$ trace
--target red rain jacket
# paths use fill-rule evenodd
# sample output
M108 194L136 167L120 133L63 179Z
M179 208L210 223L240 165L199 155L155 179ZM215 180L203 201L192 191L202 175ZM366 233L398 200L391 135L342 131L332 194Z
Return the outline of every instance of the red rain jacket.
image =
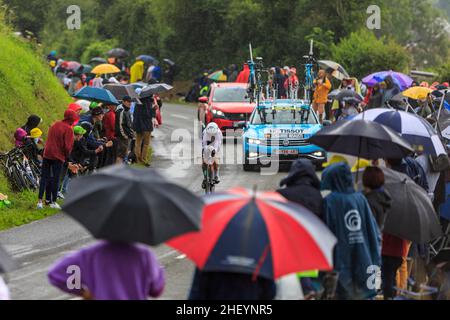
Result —
M73 123L78 119L77 113L72 110L66 110L64 116L64 120L56 122L51 126L49 130L45 148L44 153L44 158L51 160L58 160L64 163L68 158L72 150L74 141L74 135L72 127Z

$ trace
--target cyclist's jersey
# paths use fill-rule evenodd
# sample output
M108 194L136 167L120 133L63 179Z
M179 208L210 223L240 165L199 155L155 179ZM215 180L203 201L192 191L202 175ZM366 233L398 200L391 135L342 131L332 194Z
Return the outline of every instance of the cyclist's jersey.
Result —
M210 136L205 130L203 134L202 145L203 149L210 145L213 146L216 151L216 153L219 153L221 150L223 139L223 135L221 131L219 130L217 134L214 136ZM214 141L212 143L213 137L215 137Z

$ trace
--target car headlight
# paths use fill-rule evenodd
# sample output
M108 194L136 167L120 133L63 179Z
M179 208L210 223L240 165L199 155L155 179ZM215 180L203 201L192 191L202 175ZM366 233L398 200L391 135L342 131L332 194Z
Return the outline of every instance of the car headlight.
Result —
M213 116L214 115L219 117L223 117L225 116L224 112L220 111L221 110L212 109Z
M322 157L323 156L323 152L321 151L316 151L318 152L314 152L313 155L317 157Z
M250 158L255 158L259 156L260 155L256 152L250 152L249 155Z
M250 138L249 140L248 138L248 142L249 144L253 144L260 145L261 144L261 140L252 138Z

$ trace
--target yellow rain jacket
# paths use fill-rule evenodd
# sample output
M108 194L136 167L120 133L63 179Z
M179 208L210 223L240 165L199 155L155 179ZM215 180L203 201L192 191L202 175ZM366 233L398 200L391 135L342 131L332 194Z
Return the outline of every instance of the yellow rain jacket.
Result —
M144 62L142 61L136 61L133 65L130 70L130 83L134 83L143 80L144 74Z

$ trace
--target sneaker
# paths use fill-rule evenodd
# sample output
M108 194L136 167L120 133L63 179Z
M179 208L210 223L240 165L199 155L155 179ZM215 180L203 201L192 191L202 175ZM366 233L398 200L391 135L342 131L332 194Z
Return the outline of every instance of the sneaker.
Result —
M206 180L203 180L202 185L202 189L206 189Z
M220 179L219 176L215 176L214 178L214 182L215 184L219 184L220 183Z
M64 194L62 192L58 192L57 197L60 199L64 200L65 198Z
M43 203L41 202L40 201L37 205L37 209L40 210L44 209L43 208Z
M61 210L61 208L58 203L51 203L50 206L50 208L54 209Z

